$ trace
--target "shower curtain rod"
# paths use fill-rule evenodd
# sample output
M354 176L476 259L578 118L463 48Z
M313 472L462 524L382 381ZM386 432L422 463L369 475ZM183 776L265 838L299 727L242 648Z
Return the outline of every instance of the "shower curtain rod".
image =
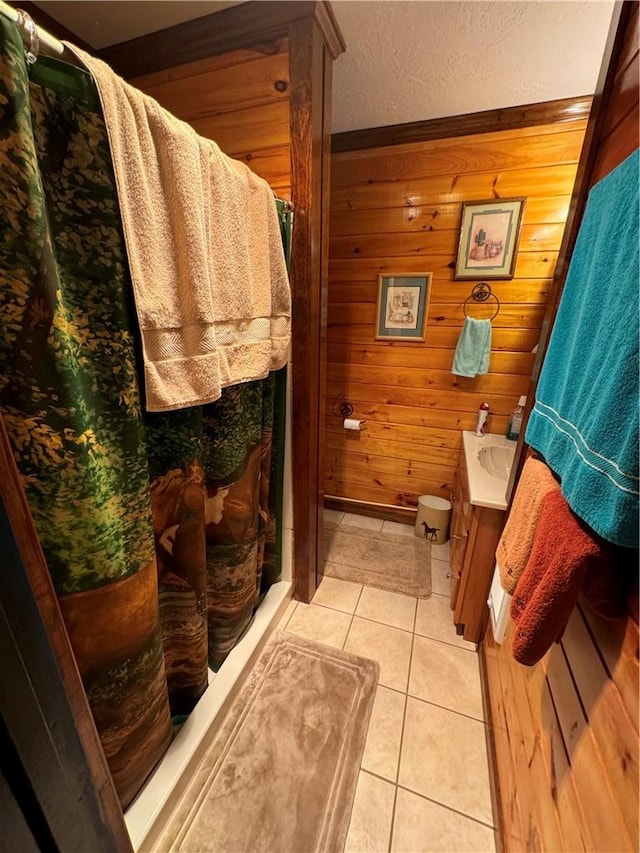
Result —
M41 45L46 48L57 56L61 56L65 50L64 44L42 28L36 25L28 14L22 10L13 7L7 4L4 0L0 0L0 13L17 24L20 30L23 40L27 42L32 39L29 21L34 28L37 38Z

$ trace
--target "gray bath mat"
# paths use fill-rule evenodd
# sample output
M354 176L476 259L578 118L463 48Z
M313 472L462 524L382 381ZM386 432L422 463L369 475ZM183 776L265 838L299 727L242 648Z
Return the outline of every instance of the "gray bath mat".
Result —
M422 598L431 597L431 547L429 542L421 537L373 532L367 529L324 522L324 574L331 577L367 585L385 590Z
M231 709L158 844L157 850L233 853L286 853L294 851L333 853L344 849L361 761L379 673L378 663L276 630L271 637Z

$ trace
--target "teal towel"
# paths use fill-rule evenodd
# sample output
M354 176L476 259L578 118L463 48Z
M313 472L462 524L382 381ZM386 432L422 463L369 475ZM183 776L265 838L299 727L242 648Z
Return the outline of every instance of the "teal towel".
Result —
M491 321L487 319L479 320L467 316L465 320L461 334L457 344L451 371L455 375L471 378L481 374L487 374L489 367L489 358L491 346Z
M573 512L606 540L625 547L638 547L639 347L639 156L637 151L592 188L577 239L559 309L537 389L535 403L526 432L526 442L542 454L550 468L561 478L562 492Z

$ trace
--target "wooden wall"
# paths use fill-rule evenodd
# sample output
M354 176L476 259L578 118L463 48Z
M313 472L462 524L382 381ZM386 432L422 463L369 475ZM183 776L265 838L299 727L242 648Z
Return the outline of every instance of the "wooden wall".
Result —
M175 115L191 124L198 133L215 141L226 154L244 162L269 183L281 198L290 199L291 180L289 105L289 64L288 39L282 38L258 47L231 51L134 78L130 82L156 100Z
M599 619L585 604L574 611L560 645L555 645L539 664L529 669L518 664L512 659L513 623L509 627L502 646L496 646L489 627L484 644L496 761L503 842L505 851L630 851L638 849L638 647L637 598L628 618L610 622Z
M564 227L586 125L584 120L340 153L332 156L325 462L325 495L399 506L415 506L420 493L450 495L460 444L460 429L473 429L479 404L488 400L493 414L489 431L505 434L509 413L527 390L537 342ZM527 196L515 279L490 283L502 306L493 324L490 374L472 380L454 376L450 373L455 347L463 322L463 303L475 282L454 282L452 266L456 256L462 201ZM425 344L374 341L379 272L433 272ZM337 407L345 399L354 404L354 416L367 420L363 433L346 433ZM474 304L468 312L478 318L490 316L492 307Z
M639 849L639 745L638 741L639 691L639 657L638 598L636 589L628 600L628 616L611 622L599 618L583 602L575 609L560 644L553 647L539 664L531 668L521 667L511 656L513 625L509 629L502 645L496 646L489 626L483 645L486 683L488 687L504 850L509 851L630 851ZM638 147L638 7L634 10L623 29L624 43L602 100L606 107L603 129L588 182L591 186ZM634 576L637 572L637 553L632 561Z

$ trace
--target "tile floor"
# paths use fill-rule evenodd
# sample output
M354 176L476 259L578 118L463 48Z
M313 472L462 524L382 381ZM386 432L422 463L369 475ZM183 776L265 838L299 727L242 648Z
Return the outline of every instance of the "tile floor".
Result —
M380 678L362 762L345 852L398 853L482 853L496 850L478 660L474 646L456 635L449 605L448 546L432 546L432 598L423 600L326 577L320 585L310 606L292 601L278 626L283 630L379 661ZM412 526L325 510L325 517L337 523L414 536Z

